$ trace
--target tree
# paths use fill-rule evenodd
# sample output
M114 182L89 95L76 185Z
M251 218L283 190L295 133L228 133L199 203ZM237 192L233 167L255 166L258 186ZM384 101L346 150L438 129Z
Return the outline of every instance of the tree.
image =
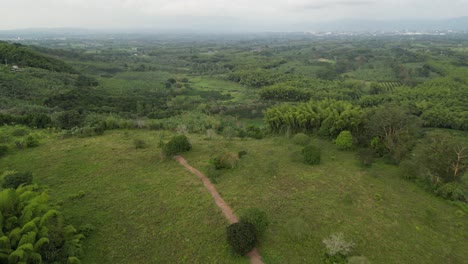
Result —
M387 104L380 107L371 112L368 113L369 115L366 121L366 128L369 138L373 138L376 137L385 147L389 158L394 162L399 163L404 156L409 150L417 132L420 126L419 120L417 117L407 114L400 106Z
M468 149L466 144L445 133L432 133L427 135L422 144L417 149L416 153L418 161L428 170L429 174L433 177L435 182L450 182L457 181L462 174L468 169Z

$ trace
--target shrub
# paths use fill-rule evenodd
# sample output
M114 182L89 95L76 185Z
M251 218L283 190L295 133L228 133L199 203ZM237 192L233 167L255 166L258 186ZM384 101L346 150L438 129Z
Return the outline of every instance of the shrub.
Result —
M213 166L209 166L207 170L206 176L209 178L212 183L217 183L218 178L222 175L221 171L217 169Z
M399 168L401 177L405 179L412 180L418 178L420 178L419 177L421 173L421 169L419 164L411 160L404 160L399 164Z
M143 140L139 139L135 139L133 142L136 149L142 149L146 147L146 142Z
M436 195L443 197L443 198L455 201L466 201L466 197L460 184L453 182L449 183L448 183L438 186L435 190Z
M223 154L215 157L210 160L210 163L213 164L216 169L231 169L236 167L238 163L239 159L238 154L230 153L225 153Z
M353 144L353 137L350 131L342 131L338 136L335 141L335 143L339 149L344 150L348 150L352 148Z
M258 236L262 235L265 231L269 223L268 218L266 213L258 208L250 208L242 214L240 218L240 222L250 223L251 224L255 226L257 233Z
M244 255L251 251L255 246L257 242L256 232L255 226L249 223L243 222L240 222L229 225L227 228L227 241L234 251L236 253L240 255Z
M236 135L237 137L237 131L233 128L229 126L223 129L223 137L229 140L235 137Z
M16 173L11 173L6 175L4 178L3 185L2 183L3 188L11 188L15 189L19 187L19 186L23 184L28 185L32 183L32 173L30 172L14 172Z
M374 150L366 148L362 148L364 149L359 149L356 154L356 157L360 163L363 167L370 167L374 161L375 159L375 154Z
M241 158L249 153L246 152L248 151L243 150L238 152L238 157Z
M330 256L335 256L337 255L346 256L350 253L352 248L355 244L353 242L349 242L344 239L344 234L342 233L338 233L336 234L332 234L330 237L323 239L323 243L324 243L327 249L327 255Z
M0 157L2 157L6 155L8 151L8 147L4 145L0 145Z
M183 152L190 151L192 148L192 146L185 135L179 135L178 136L174 136L171 140L162 147L163 153L168 157L170 157L179 154Z
M304 163L312 165L319 164L321 160L321 153L320 149L314 146L309 145L309 146L304 147L302 150L302 152Z
M309 144L310 140L310 137L307 135L303 133L298 133L293 136L292 140L294 144L301 145L303 146Z
M39 145L39 141L37 139L32 136L28 136L25 140L25 143L26 147L35 147Z

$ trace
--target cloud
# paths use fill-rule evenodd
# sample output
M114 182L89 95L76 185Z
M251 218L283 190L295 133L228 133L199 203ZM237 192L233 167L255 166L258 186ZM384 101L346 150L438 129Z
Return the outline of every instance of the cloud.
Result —
M373 4L377 2L375 1L330 1L327 2L319 3L306 4L302 6L297 7L293 10L301 11L308 10L314 10L328 8L341 7L339 6L348 7L355 7L372 5Z
M0 17L0 29L39 27L76 27L99 28L140 27L152 27L156 24L161 26L176 27L184 27L199 20L204 22L198 24L218 26L217 24L228 25L227 21L235 21L247 28L252 29L256 27L275 29L280 25L285 25L318 22L348 18L372 19L437 18L468 16L468 0L316 0L0 0L3 13Z

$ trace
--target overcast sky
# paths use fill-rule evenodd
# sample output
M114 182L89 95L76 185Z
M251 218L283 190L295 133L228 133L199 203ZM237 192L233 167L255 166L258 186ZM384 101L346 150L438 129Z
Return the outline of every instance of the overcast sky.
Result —
M0 5L2 12L0 16L0 29L9 29L51 27L75 27L99 29L120 28L163 28L218 27L233 25L249 28L274 30L275 27L300 25L342 19L357 18L387 20L410 19L434 19L459 17L468 15L468 0L292 0L285 1L281 0L0 0Z

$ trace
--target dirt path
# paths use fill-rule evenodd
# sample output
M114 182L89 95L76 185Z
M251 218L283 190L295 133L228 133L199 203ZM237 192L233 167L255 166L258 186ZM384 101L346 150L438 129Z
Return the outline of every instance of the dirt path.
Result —
M188 170L192 173L196 175L203 183L210 193L214 199L216 204L222 211L225 216L231 224L239 221L229 206L219 194L215 187L205 175L190 165L188 163L182 156L175 156L174 159L182 165ZM249 256L251 264L264 264L256 248L255 247L252 251L247 254Z

